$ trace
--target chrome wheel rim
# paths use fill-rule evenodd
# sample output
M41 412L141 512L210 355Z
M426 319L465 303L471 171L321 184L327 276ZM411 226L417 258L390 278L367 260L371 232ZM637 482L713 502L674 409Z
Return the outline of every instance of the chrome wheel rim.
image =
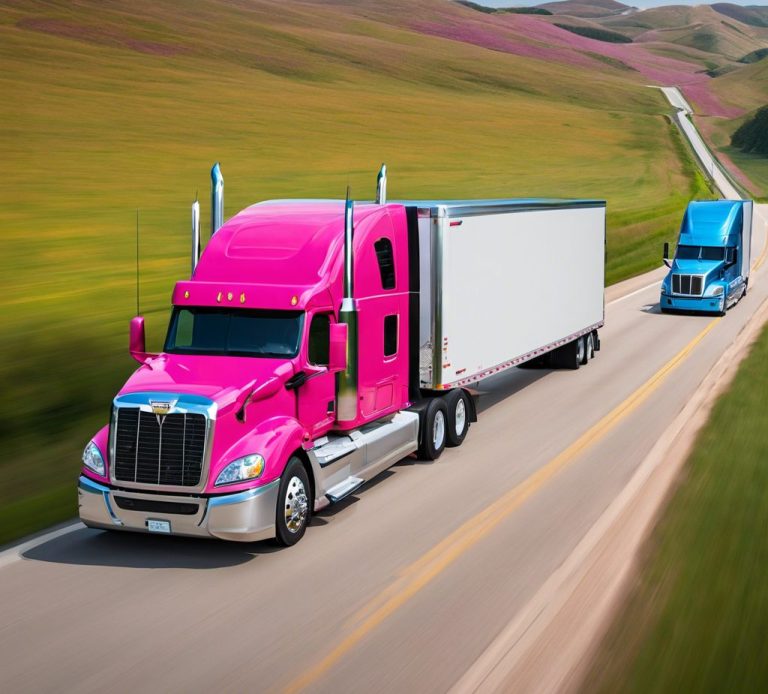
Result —
M594 355L594 343L592 335L590 335L587 340L587 358L592 358Z
M455 415L455 431L458 436L461 436L464 432L466 421L466 407L464 399L460 398L456 404Z
M295 534L300 531L306 520L308 512L308 504L305 487L303 481L296 476L292 476L287 486L284 504L285 521L288 531Z
M584 339L579 339L577 345L577 360L580 364L584 361L585 350L584 343Z
M435 416L433 428L433 445L435 450L439 450L443 445L445 434L445 416L442 410L438 410Z

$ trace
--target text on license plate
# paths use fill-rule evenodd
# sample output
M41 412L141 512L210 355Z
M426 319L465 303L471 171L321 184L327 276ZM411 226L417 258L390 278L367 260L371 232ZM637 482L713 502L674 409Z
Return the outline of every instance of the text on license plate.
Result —
M152 532L170 534L171 530L170 521L148 519L146 523L148 531Z

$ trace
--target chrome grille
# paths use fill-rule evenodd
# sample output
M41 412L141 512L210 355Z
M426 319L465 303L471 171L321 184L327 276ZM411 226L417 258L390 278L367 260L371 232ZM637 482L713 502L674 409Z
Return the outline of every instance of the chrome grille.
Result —
M703 292L703 276L699 275L677 274L672 274L672 292L676 294L692 296L701 296Z
M117 410L114 425L114 475L116 480L134 483L194 487L200 483L205 453L207 418L204 414L188 413L173 413L161 417L135 407L122 407Z

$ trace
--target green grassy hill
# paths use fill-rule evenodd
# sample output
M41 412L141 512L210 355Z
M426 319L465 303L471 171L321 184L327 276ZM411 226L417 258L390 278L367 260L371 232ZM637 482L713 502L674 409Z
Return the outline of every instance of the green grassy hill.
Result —
M147 317L151 348L160 346L173 282L188 275L189 206L198 190L207 216L208 169L218 159L226 177L226 216L257 200L288 196L342 196L348 182L357 198L371 198L378 164L389 163L391 197L582 196L608 199L610 282L656 265L660 240L671 234L689 197L707 194L666 117L667 103L637 75L596 60L587 68L511 55L461 41L427 35L409 27L416 19L463 23L480 12L441 1L365 0L358 3L198 0L180 5L156 0L9 1L0 6L0 133L6 179L0 190L0 209L6 270L0 276L3 299L0 351L0 439L5 453L0 463L0 543L75 513L75 479L84 442L107 420L110 398L135 365L127 355L127 324L135 309L135 216L140 207L143 311Z
M704 119L701 124L705 132L715 144L721 153L749 177L748 186L753 194L761 198L768 198L768 159L758 154L746 154L730 146L731 135L762 106L768 105L768 58L749 65L742 69L715 79L711 85L724 103L739 104L745 109L745 115L735 119Z

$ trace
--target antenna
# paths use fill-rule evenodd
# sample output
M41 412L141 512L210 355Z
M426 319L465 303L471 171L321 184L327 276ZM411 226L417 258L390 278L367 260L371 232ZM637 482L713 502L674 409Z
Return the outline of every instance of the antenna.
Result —
M137 207L136 212L136 316L140 315L139 270L140 270L139 265L139 210Z

